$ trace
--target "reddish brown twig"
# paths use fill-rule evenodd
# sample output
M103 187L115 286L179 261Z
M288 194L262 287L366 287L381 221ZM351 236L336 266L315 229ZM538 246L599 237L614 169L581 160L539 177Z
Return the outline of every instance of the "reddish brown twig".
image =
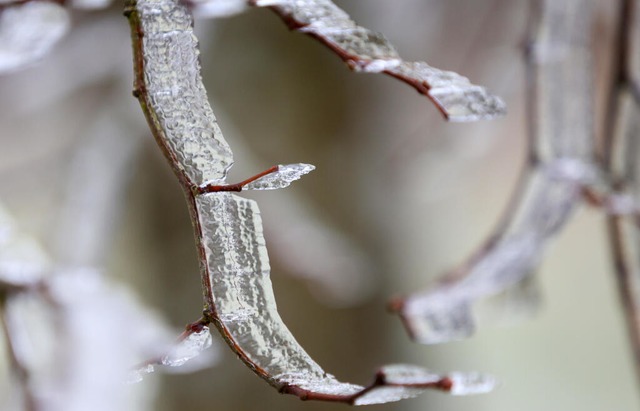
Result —
M423 62L406 62L401 59L394 47L383 35L356 25L346 13L329 0L307 0L302 2L289 0L273 1L249 0L250 4L260 7L267 7L274 11L290 29L299 31L310 36L326 46L344 61L353 71L380 72L405 82L430 99L448 121L473 121L490 119L502 116L506 113L506 106L500 98L490 94L482 87L471 84L467 79L455 73L442 71L430 66Z

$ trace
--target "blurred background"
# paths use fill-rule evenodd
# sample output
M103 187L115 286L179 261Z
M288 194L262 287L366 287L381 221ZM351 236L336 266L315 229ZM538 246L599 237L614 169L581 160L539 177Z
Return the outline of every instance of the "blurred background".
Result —
M456 71L507 100L509 114L501 120L464 124L447 124L428 100L407 86L385 76L352 74L337 57L308 37L291 32L268 10L253 10L227 19L197 21L204 80L215 112L236 159L229 181L239 181L274 164L302 162L316 164L317 170L285 191L248 194L260 203L272 265L272 277L280 313L294 335L316 361L341 380L367 384L380 364L412 362L440 372L478 370L496 375L502 384L493 394L457 398L434 392L400 403L377 406L381 410L640 410L640 398L615 283L603 215L582 208L548 251L538 274L542 303L531 318L513 323L507 314L466 341L434 346L412 344L397 317L385 311L388 298L419 290L467 257L493 229L515 186L526 151L526 120L523 51L529 2L522 0L370 0L337 2L361 25L386 34L406 60L425 61L436 67ZM202 307L197 260L187 209L180 187L150 135L137 102L131 96L132 73L129 28L118 3L107 11L74 13L71 33L37 66L0 78L0 200L26 232L39 239L56 258L106 266L110 276L127 285L177 329L199 317ZM156 410L343 410L343 405L305 402L279 394L245 367L218 338L219 362L210 368L186 375L154 374L140 384ZM617 10L614 2L601 2L593 39L598 57L598 98L601 103Z

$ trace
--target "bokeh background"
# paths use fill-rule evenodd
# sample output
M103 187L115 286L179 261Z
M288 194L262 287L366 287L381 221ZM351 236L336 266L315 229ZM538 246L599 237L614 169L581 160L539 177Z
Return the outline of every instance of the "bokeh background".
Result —
M497 411L516 410L640 410L640 397L615 284L604 218L595 210L581 209L548 251L539 272L541 304L527 319L503 313L469 340L435 347L412 344L397 318L386 311L387 299L420 289L467 257L493 229L515 186L526 150L526 120L523 50L529 3L523 0L372 0L337 2L362 25L385 33L405 58L463 74L507 100L509 114L501 120L464 124L446 124L429 101L405 85L384 76L355 74L325 48L303 35L292 33L267 9L219 20L197 21L204 80L217 116L237 159L230 180L240 180L274 164L305 162L318 166L316 171L285 191L250 194L261 206L272 263L272 276L281 316L312 357L341 380L368 383L379 365L395 362L416 363L437 371L478 370L496 375L502 383L495 393L459 398L433 392L401 403L377 406L379 410ZM89 259L82 249L88 246L91 262L105 266L115 280L129 285L141 298L177 328L200 317L201 291L192 232L181 190L150 135L136 101L131 96L132 73L128 26L118 3L107 11L74 13L72 33L37 66L0 78L0 199L25 230L37 238L60 259ZM305 402L279 394L244 367L227 348L219 344L217 365L188 375L153 375L140 384L158 411L333 410L344 405ZM600 2L594 33L599 108L604 100L617 11L614 2ZM101 241L86 245L82 229L100 223Z

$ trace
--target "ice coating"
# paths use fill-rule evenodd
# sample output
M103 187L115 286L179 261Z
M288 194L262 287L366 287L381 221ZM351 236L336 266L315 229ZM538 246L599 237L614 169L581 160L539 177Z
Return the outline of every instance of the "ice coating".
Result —
M180 369L171 371L178 372L189 372L207 367L216 362L217 358L216 352L211 355L211 348L213 344L213 340L208 326L203 326L198 330L192 330L188 329L180 338L168 351L168 353L147 361L132 369L127 377L127 383L137 383L142 381L145 375L156 371L156 366L166 366Z
M354 405L366 405L381 404L393 401L397 401L405 399L413 398L421 394L424 390L419 388L405 387L379 386L360 394L353 402Z
M172 349L170 353L162 357L160 363L167 366L176 367L181 366L190 360L198 356L212 345L212 337L209 328L205 326L200 331L191 333L189 334Z
M594 147L591 70L592 62L588 46L592 8L591 0L572 0L564 2L541 1L541 17L535 33L535 41L530 57L530 67L534 81L530 88L535 90L535 134L531 136L529 159L533 159L520 182L520 189L503 223L484 245L459 269L446 276L441 283L425 291L414 294L393 304L411 335L418 343L433 344L467 337L476 330L472 307L478 299L491 296L520 287L530 287L529 277L534 272L549 241L565 224L581 200L583 188L595 183L599 177L599 170L594 160Z
M382 72L397 78L411 85L419 92L429 97L449 121L472 121L490 119L504 115L507 108L501 99L488 93L485 88L470 83L468 79L455 73L436 69L423 62L407 62L402 60L393 45L381 34L359 26L342 10L329 0L249 0L254 5L260 7L269 7L282 17L289 26L314 37L326 45L343 59L354 71L373 72Z
M458 372L449 374L452 382L451 394L456 395L466 395L487 393L495 389L499 382L493 377L489 375L477 373L456 373Z
M127 376L129 367L141 356L145 356L158 344L163 344L169 335L152 313L145 309L127 292L107 283L100 273L90 268L70 268L66 267L45 278L37 289L31 289L18 293L8 293L4 303L2 315L8 331L6 337L15 355L15 362L28 379L28 389L39 409L55 411L77 411L86 410L107 411L117 409L125 409L132 404L131 392L123 389L122 382ZM8 398L0 398L0 408L5 409Z
M59 4L46 1L33 1L14 5L0 9L0 74L10 72L21 69L38 60L48 53L68 31L70 24L68 12Z
M196 201L203 236L212 295L216 311L226 332L245 351L249 361L273 376L273 381L279 386L298 379L324 380L333 381L303 350L283 323L278 313L270 279L270 267L262 229L262 224L257 204L253 201L226 193L212 193L197 197Z
M424 368L413 365L405 364L392 364L383 367L380 372L387 384L396 385L418 385L430 383L435 383L439 381L441 377L426 370Z
M534 272L549 241L565 224L581 198L580 185L573 180L555 178L555 173L540 167L523 182L527 186L520 198L520 206L506 230L492 242L488 248L481 249L463 276L451 282L446 281L442 284L424 292L414 294L404 300L401 313L409 332L416 341L427 344L433 344L462 339L472 335L475 329L475 322L472 312L473 305L477 299L494 295L515 286ZM551 164L551 169L556 168Z
M205 298L204 321L216 325L231 348L249 368L282 392L296 395L300 398L360 404L390 402L413 396L425 389L451 390L451 378L442 377L433 382L433 375L424 370L429 379L422 384L391 386L384 381L384 371L378 374L373 384L367 387L340 382L314 362L297 342L278 314L270 279L270 270L260 214L256 203L230 193L242 189L272 189L285 187L314 168L309 164L291 164L268 170L250 183L223 185L226 170L231 166L231 154L211 160L218 171L217 180L194 179L188 170L191 159L183 154L185 146L177 146L170 135L174 129L192 131L191 125L185 128L180 122L164 121L172 115L164 113L184 106L178 102L184 100L209 109L199 75L197 43L191 31L192 22L187 10L166 0L127 2L127 13L132 29L136 66L136 93L159 143L176 169L190 204L201 260ZM215 121L205 124L198 123L194 146L196 152L213 129L213 136L219 136ZM202 94L194 97L182 86L184 70L190 76L196 79L195 84ZM168 56L174 55L176 49L180 55L175 57L190 68L178 67ZM219 148L229 149L221 135L215 142ZM133 378L137 378L152 368L142 368ZM189 348L189 354L176 356L181 359L191 355ZM198 345L205 339L199 338L194 344Z
M201 79L197 39L193 33L193 19L186 5L169 0L140 0L132 11L139 20L141 32L133 31L133 35L139 37L134 50L136 61L142 65L142 77L136 78L136 89L139 97L149 108L148 119L158 141L174 164L192 186L222 183L233 160L232 152L224 138L211 108Z
M276 171L265 175L248 184L243 187L243 190L270 190L288 187L292 182L300 179L303 175L307 174L315 169L315 166L309 164L297 163L299 164L278 165Z
M308 398L347 402L359 405L396 401L417 395L427 388L449 390L451 386L447 377L438 376L418 367L404 366L389 366L382 369L373 385L368 387L340 382L314 362L298 343L279 316L271 285L269 261L262 230L261 218L256 202L229 193L208 193L196 197L197 212L202 233L210 289L206 291L213 302L221 330L242 359L258 374L282 391Z

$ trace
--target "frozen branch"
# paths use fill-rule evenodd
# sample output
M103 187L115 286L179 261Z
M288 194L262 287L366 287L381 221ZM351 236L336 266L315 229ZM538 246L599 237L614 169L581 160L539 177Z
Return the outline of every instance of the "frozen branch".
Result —
M383 368L372 385L368 387L339 382L311 359L295 339L278 314L270 278L270 270L260 214L257 203L230 193L250 189L281 188L311 170L312 166L304 165L276 166L238 184L226 184L226 173L233 163L232 153L218 126L201 81L197 44L192 27L192 16L188 7L173 0L129 0L125 12L131 25L134 56L134 94L139 100L154 135L182 185L189 205L199 251L204 298L204 318L216 326L230 347L249 368L281 392L295 395L301 398L357 404L382 403L415 396L425 389L439 389L455 393L466 394L489 391L495 384L491 378L474 374L468 375L436 376L423 369L404 366Z
M376 268L359 244L353 241L348 234L333 224L331 220L306 199L304 193L293 190L285 190L274 196L263 196L261 208L272 217L265 222L265 231L269 239L270 253L286 270L287 274L303 280L312 294L324 303L333 306L357 306L370 297L378 285L374 275ZM243 169L255 169L261 167L262 162L257 159L255 153L246 147L242 134L226 116L226 134L234 136L234 155L244 159ZM287 224L279 224L278 221L287 221ZM220 107L216 110L220 115Z
M398 311L411 336L418 342L430 344L468 337L476 329L472 312L473 304L479 299L498 294L528 284L525 280L533 273L550 239L560 231L582 199L583 188L596 183L599 178L599 167L595 162L594 134L593 130L592 83L590 40L592 13L591 0L573 0L565 1L546 0L533 2L534 8L533 41L528 56L531 121L528 162L516 194L500 225L485 244L464 264L430 289L393 302L392 308Z
M7 212L0 208L0 292L1 312L10 361L9 366L16 384L23 393L22 399L2 398L0 409L13 409L17 402L26 410L50 411L103 410L124 409L131 404L131 389L123 386L132 364L156 355L169 345L169 333L153 314L139 305L129 294L108 283L95 267L100 266L109 242L107 233L120 202L119 193L127 180L123 167L136 144L136 140L122 140L124 133L111 122L124 121L112 109L98 115L71 164L72 175L68 179L68 197L56 243L59 249L57 259L50 258L34 239L20 231ZM202 350L191 350L187 343L167 353L165 362L178 366L198 354ZM82 204L79 212L75 207L78 202ZM96 158L96 150L103 155Z
M167 338L167 334L151 313L144 309L128 294L106 283L100 273L91 268L61 268L45 260L27 282L24 276L6 273L13 270L20 272L40 258L40 253L31 254L36 248L14 247L15 240L20 241L21 236L11 234L2 245L3 253L0 257L0 293L2 322L11 361L9 365L23 395L21 402L24 409L43 411L66 411L123 409L130 402L129 393L122 386L130 365L155 352ZM12 407L11 398L4 398L1 403L3 408Z
M189 372L210 366L216 359L217 353L210 350L213 342L208 325L210 321L204 318L187 325L184 332L180 335L175 343L163 354L140 364L133 369L129 379L132 383L142 381L144 375L154 372L157 366L171 367L179 372ZM189 362L188 366L184 365Z
M453 72L443 71L422 62L407 62L402 60L395 48L383 35L357 25L344 11L328 0L249 0L250 4L259 7L267 7L274 11L290 28L309 35L325 45L347 63L352 70L360 72L383 73L396 78L412 86L420 93L430 98L447 120L454 121L473 121L490 119L504 115L507 108L501 99L488 93L485 88L471 84L468 79Z

